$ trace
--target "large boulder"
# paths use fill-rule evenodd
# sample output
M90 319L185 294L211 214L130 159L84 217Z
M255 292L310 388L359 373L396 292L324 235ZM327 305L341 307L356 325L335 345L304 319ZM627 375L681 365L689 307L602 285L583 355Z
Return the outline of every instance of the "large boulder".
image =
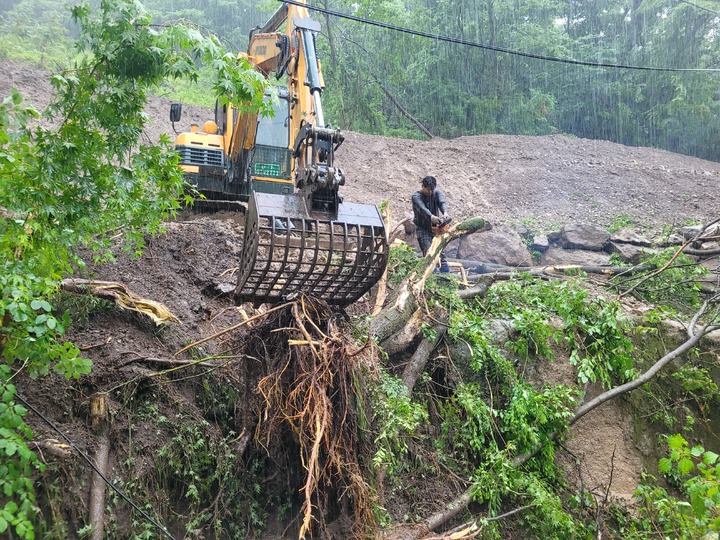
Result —
M526 267L532 265L532 258L525 244L517 232L505 226L499 226L490 231L469 235L461 238L457 250L456 258L460 259L492 263L516 267Z
M706 228L702 225L685 226L680 229L680 234L687 240L689 240L697 237L702 238L714 237L720 235L720 224L716 223Z
M607 243L610 239L610 233L592 225L575 223L577 224L569 224L562 227L557 243L559 247L567 249L579 249L593 251L602 251Z

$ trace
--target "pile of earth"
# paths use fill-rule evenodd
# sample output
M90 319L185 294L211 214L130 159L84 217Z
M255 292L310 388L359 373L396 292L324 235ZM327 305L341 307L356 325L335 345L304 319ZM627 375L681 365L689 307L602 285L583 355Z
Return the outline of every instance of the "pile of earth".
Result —
M437 177L449 200L452 216L458 218L479 215L494 224L534 221L544 228L579 221L605 227L619 217L627 217L640 228L656 229L669 225L705 220L716 215L720 200L720 163L655 149L630 147L606 141L583 139L562 135L535 136L487 135L466 137L450 140L405 140L345 131L345 141L338 151L337 163L345 172L348 181L343 191L347 201L376 204L387 199L394 216L399 217L411 211L410 198L423 176L430 174ZM7 95L12 87L18 88L25 98L41 109L53 95L46 70L5 61L2 65L4 76L0 81L0 95ZM169 119L169 100L151 96L146 111L150 119L143 142L156 142L162 133L174 135ZM201 124L212 116L212 109L185 105L182 122L174 127L185 131L192 122Z

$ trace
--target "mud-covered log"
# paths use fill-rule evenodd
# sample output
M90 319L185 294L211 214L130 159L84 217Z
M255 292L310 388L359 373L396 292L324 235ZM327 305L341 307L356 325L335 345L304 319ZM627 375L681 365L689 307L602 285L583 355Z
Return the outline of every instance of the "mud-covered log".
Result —
M98 437L98 444L95 456L95 462L97 469L93 472L91 481L89 503L89 522L92 528L90 540L102 540L104 536L105 497L106 485L103 477L107 477L110 448L108 410L106 395L100 394L92 397L90 404L90 413L92 425Z
M28 448L32 450L38 450L43 453L47 453L59 458L68 458L72 457L72 452L68 444L62 443L55 439L47 439L40 441L29 441L27 444Z
M180 322L162 303L140 297L123 284L116 282L79 279L65 279L60 284L61 290L78 294L89 294L115 303L121 308L135 311L147 315L158 325L169 322Z

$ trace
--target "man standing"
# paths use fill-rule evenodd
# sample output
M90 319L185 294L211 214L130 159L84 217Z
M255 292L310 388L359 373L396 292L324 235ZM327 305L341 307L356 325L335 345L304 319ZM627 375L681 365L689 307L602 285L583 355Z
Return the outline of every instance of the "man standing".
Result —
M435 235L431 228L448 220L446 196L437 186L437 179L433 176L427 176L422 179L421 188L412 195L412 202L417 238L423 256L425 256ZM450 272L445 255L441 252L440 259L440 272Z

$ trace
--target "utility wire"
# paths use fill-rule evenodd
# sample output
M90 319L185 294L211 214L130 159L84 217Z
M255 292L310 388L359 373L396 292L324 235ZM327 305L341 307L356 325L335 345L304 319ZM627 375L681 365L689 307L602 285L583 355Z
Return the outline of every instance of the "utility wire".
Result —
M701 5L691 2L687 0L678 0L682 3L684 3L696 8L700 10L703 10L708 12L717 16L720 16L720 12L715 11Z
M386 29L445 42L499 52L546 61L600 68L616 68L646 71L667 72L720 72L720 68L671 68L638 66L597 62L593 62L562 58L514 50L502 47L488 45L476 42L410 29L387 23L380 22L351 15L319 7L311 6L295 0L278 0L282 2L302 7L325 14Z
M45 422L67 442L91 467L109 487L132 506L136 510L141 514L153 525L171 540L175 540L171 533L148 514L118 488L107 478L103 474L98 468L94 462L48 418L41 413L21 396L17 391L15 397Z

